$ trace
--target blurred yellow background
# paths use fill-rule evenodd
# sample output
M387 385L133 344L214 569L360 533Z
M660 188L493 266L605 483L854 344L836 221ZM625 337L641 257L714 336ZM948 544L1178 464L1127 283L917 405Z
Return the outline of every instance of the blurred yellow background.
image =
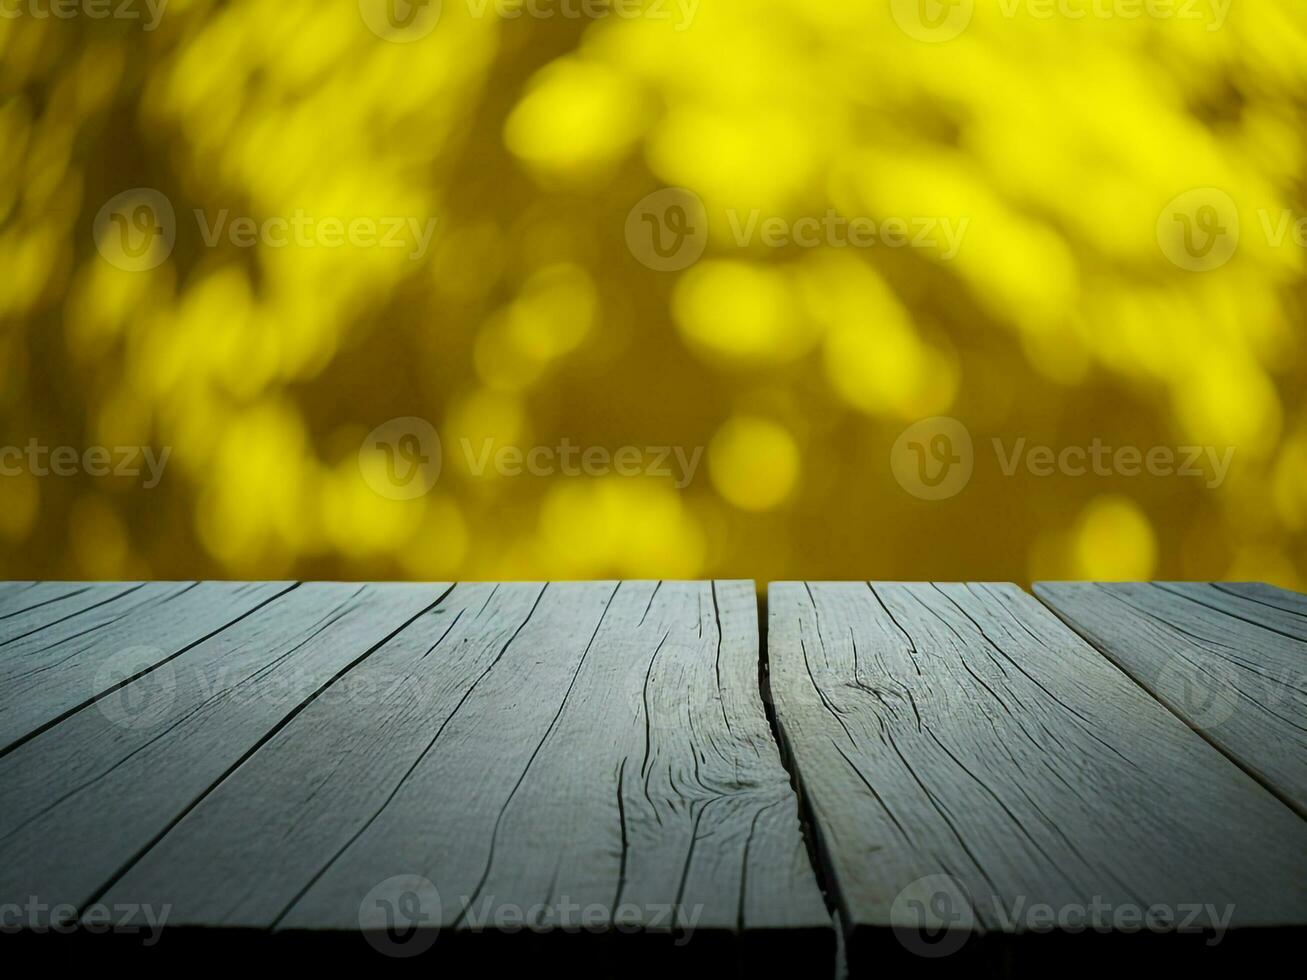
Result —
M93 17L98 0L74 0L70 16L50 16L49 0L0 0L0 446L20 450L0 459L0 578L382 578L471 579L736 576L759 579L1253 578L1301 589L1307 580L1307 346L1302 218L1307 214L1307 6L1273 0L1189 0L1147 6L1124 0L1030 0L534 0L529 8L488 0L154 0L112 0L126 16ZM1228 472L1185 475L1010 466L1017 447L1091 447L1232 452ZM610 453L636 446L640 465L564 473L553 456L517 472L481 454L566 445ZM88 473L87 448L147 447L169 456L161 477ZM911 451L927 476L966 454L971 478L945 495L920 492L894 455ZM937 415L955 420L973 440L969 455L958 441L899 437ZM878 228L877 241L859 244L829 233L830 215ZM32 445L72 448L63 476L32 463ZM440 452L414 495L383 482ZM682 244L699 254L662 260L652 235ZM684 188L671 209L640 211L663 188ZM662 446L697 466L652 465ZM937 234L945 225L964 232L952 254Z

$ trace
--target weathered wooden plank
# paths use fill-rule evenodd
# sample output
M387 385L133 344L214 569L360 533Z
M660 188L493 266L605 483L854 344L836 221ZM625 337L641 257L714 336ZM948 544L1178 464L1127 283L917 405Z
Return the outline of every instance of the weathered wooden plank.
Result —
M1232 582L1230 583L1213 583L1214 588L1251 599L1264 605L1301 616L1307 616L1307 595L1276 587L1265 583L1251 582Z
M208 796L126 874L108 896L113 901L139 901L161 895L173 907L175 924L271 929L336 856L375 819L415 764L429 751L447 721L525 623L541 592L541 585L486 585L461 585L334 685L330 696L319 698Z
M1303 597L1266 587L1187 583L1039 583L1035 592L1141 685L1302 815L1307 818L1307 609L1301 609Z
M820 853L846 922L850 964L855 973L906 959L916 968L959 965L949 954L975 957L987 968L1007 972L1040 971L1073 951L1078 962L1133 963L1150 954L1166 959L1269 948L1276 937L1298 936L1307 921L1307 824L1173 716L1032 598L1010 585L782 584L770 588L770 670L777 720L812 815Z
M0 758L0 904L37 898L49 905L84 906L108 886L216 784L352 664L434 604L441 592L437 586L373 586L318 584L294 588L214 636L75 713ZM155 641L149 626L176 631L171 621L143 617L136 644ZM223 591L236 609L261 594L260 590ZM115 651L95 649L83 655L108 660ZM198 633L208 622L191 627Z
M5 649L37 632L48 631L99 607L130 596L144 587L144 583L40 583L17 594L8 602L0 601L0 658ZM77 624L83 627L87 625L84 618Z
M429 944L446 965L471 954L481 966L529 957L539 944L568 949L568 964L590 970L607 955L627 974L685 945L676 962L710 970L739 965L780 943L808 957L811 970L830 969L834 945L832 928L798 829L798 807L767 722L758 688L757 610L751 583L622 583L460 586L437 609L349 672L335 697L314 701L179 823L106 896L111 902L167 901L174 925L276 928L283 944L329 931L356 934L362 924L382 951L401 956ZM410 920L426 924L407 948L379 930L390 899L402 913L411 895ZM355 935L340 953L377 954Z
M54 598L87 587L85 583L64 583L52 582L40 583L33 581L5 581L0 584L0 619ZM40 597L44 590L45 598Z
M1259 583L1230 583L1161 582L1155 584L1160 588L1252 625L1283 634L1290 639L1307 643L1307 597ZM1301 665L1307 663L1300 654L1297 662Z
M41 622L28 622L25 614L0 622L0 756L70 712L86 705L137 673L148 671L290 588L290 583L191 583L152 583L144 586L98 587L85 592L75 585L66 599L45 604L30 612L46 618Z

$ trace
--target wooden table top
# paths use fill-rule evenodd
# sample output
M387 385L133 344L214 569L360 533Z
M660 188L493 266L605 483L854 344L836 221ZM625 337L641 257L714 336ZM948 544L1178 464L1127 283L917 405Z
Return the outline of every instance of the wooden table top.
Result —
M889 966L962 974L1041 975L1072 957L1105 966L1267 963L1307 937L1307 598L1262 584L1040 583L1032 595L1006 584L774 583L760 604L752 581L569 583L0 583L0 942L26 943L52 955L128 954L143 961L274 952L384 966L388 957L440 966L565 969L577 975L743 976L794 965L815 976L868 975Z

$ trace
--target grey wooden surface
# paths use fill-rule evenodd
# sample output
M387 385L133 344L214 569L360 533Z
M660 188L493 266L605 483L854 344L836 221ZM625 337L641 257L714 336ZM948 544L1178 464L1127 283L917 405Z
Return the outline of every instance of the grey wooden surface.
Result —
M1038 583L1036 593L1134 679L1302 815L1307 818L1307 601L1300 595L1262 585L1190 583Z
M362 820L343 813L350 835L280 911L275 923L282 928L353 928L363 899L386 879L415 875L431 881L440 892L440 924L448 930L471 929L488 916L515 916L561 903L625 913L649 929L830 929L799 834L797 805L769 732L757 689L757 619L750 584L628 582L498 587L490 599L466 589L468 623L447 639L451 655L433 654L431 683L441 685L424 708L434 714L421 729L429 738L377 795L385 804ZM322 745L306 733L299 751L320 756ZM465 637L494 637L479 651ZM283 761L271 753L260 762L277 769Z
M416 920L438 932L441 945L519 932L524 924L558 932L667 938L663 946L721 970L784 945L822 973L834 968L835 933L800 831L798 802L774 741L760 694L758 612L752 583L612 583L394 586L300 585L175 658L0 756L0 902L33 893L51 904L169 907L169 927L180 936L214 928L288 936L379 931L384 953L406 955L383 935L390 903L417 898ZM586 963L591 947L582 944L567 954ZM137 641L154 635L153 621L143 621Z
M832 975L838 908L851 976L899 970L1041 975L1063 964L1190 970L1232 950L1245 970L1266 955L1291 955L1307 934L1307 822L1300 811L1305 597L1258 585L1040 586L1040 595L1101 650L1013 585L784 583L772 586L765 657L752 582L613 582L532 584L58 583L0 583L0 908L37 900L87 927L99 909L168 908L166 945L184 965L220 950L250 961L281 951L336 965L431 952L445 969L568 969L579 975ZM1157 928L1041 928L1039 908L1111 916L1130 908L1173 916ZM1193 701L1195 675L1229 678L1227 696ZM1175 658L1200 674L1160 670Z
M0 757L0 905L36 896L51 904L83 906L92 901L179 819L333 678L437 600L440 591L432 586L324 585L291 588L259 611L99 700ZM128 642L166 649L162 635L172 636L173 624L143 618Z
M980 938L996 939L1008 964L1021 948L1002 941L1031 933L1022 908L1085 909L1097 898L1112 908L1230 906L1230 929L1307 925L1307 824L1156 701L1031 597L1011 585L784 583L770 586L770 676L779 727L813 817L820 853L850 931L850 957L855 969L904 949L927 959Z
M0 635L0 752L5 751L138 673L146 672L235 622L291 586L287 583L189 583L84 584L46 583L20 592L1 607L3 631Z

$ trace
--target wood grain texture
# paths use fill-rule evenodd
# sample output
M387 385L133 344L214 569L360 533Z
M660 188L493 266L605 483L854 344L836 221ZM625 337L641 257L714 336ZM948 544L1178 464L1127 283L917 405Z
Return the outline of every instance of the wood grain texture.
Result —
M1163 583L1038 583L1035 593L1147 690L1307 819L1307 597L1257 584Z
M1233 907L1219 950L1250 949L1231 935L1300 938L1307 919L1307 824L1172 715L1032 598L1011 585L781 584L770 586L770 669L777 721L811 813L822 859L845 920L854 974L904 960L916 970L958 967L958 956L975 956L998 973L1040 972L1074 951L1078 962L1138 963L1140 955L1210 957L1209 935L1114 928L1116 912L1165 905L1180 925L1191 906L1215 906L1189 925L1207 925ZM1042 905L1066 916L1067 929L1044 929ZM1073 931L1077 913L1106 930Z
M290 587L288 583L188 583L110 584L92 586L51 583L20 593L37 600L22 613L12 609L0 623L0 756L65 715L88 704L136 673L148 671L235 621Z
M214 786L300 708L316 697L351 665L435 603L441 592L437 586L374 586L319 584L292 589L185 652L76 712L0 758L0 904L36 899L81 908L94 899ZM168 602L136 607L137 633L120 625L101 628L101 635L122 630L123 641L168 649L178 642L180 623L159 615ZM215 595L194 607L189 632L202 634L213 622L232 621L239 611L265 594L261 589L226 588L227 612L214 611ZM92 648L78 653L83 660L113 657L113 649Z
M34 583L32 580L6 580L0 582L0 603L7 601L8 597L25 589L32 587Z
M22 598L10 603L0 602L0 652L37 633L45 633L44 639L54 638L58 633L57 628L71 620L77 620L77 628L90 628L105 621L106 616L94 617L87 615L102 606L125 600L106 613L108 619L123 615L124 610L131 608L131 596L144 588L145 583L41 583L34 588L23 590Z
M28 580L12 580L0 582L0 617L8 612L15 602L25 605L25 601L19 598L24 593L35 587L39 583ZM49 583L53 585L58 585L61 583Z
M10 581L0 583L0 622L34 610L46 604L60 601L97 588L112 589L113 583L98 585L91 583L57 582ZM117 583L125 587L137 583Z
M1274 624L1286 625L1294 637L1302 638L1304 620L1307 616L1307 595L1279 588L1265 583L1249 582L1211 583L1217 591L1247 599L1256 603L1263 608L1254 611L1260 620ZM1287 618L1276 614L1287 613Z
M108 897L117 900L142 900L143 896L164 895L173 906L178 924L271 929L338 854L375 819L415 764L428 752L448 718L525 623L541 592L540 586L460 585L398 636L352 670L327 696L311 705L191 812L125 875Z
M591 971L604 956L637 973L684 941L680 963L721 972L781 942L820 972L833 963L834 933L800 834L797 805L759 697L757 610L751 583L610 583L461 585L409 629L354 668L332 698L317 699L179 822L108 894L107 901L167 901L177 926L275 929L285 942L334 930L355 934L378 900L399 899L415 878L428 880L436 892L420 911L428 928L440 930L434 951L446 965L465 952L481 964L527 961L541 945L568 950L568 962ZM357 938L341 952L377 955Z

